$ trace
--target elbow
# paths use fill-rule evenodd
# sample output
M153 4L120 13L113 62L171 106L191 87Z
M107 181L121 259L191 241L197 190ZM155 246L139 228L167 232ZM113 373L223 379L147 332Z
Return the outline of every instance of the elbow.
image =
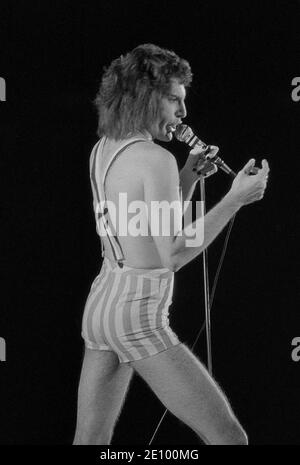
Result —
M172 263L168 263L167 265L166 263L166 268L170 270L170 271L174 273L179 270L178 269L177 265Z
M172 270L174 273L180 270L184 265L183 263L179 263L177 262L172 265Z
M173 243L168 243L163 245L165 246L159 249L159 253L162 265L164 267L168 269L173 272L177 272L184 264L182 258L183 258L181 253L173 245Z
M178 258L174 256L170 256L164 263L164 267L168 268L171 271L175 273L176 272L180 269L183 265L179 263Z

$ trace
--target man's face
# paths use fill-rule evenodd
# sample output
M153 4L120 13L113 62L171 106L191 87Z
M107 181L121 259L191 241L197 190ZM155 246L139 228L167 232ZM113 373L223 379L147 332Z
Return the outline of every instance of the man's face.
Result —
M172 140L174 131L175 131L177 125L181 123L182 118L186 118L186 108L184 103L186 95L185 87L179 83L177 79L172 79L169 91L161 100L159 115L157 121L152 126L150 131L153 138L162 141L168 142Z

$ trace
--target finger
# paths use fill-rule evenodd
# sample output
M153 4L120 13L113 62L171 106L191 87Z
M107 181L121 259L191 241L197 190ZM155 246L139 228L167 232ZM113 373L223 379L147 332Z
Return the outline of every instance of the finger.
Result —
M206 155L210 155L210 157L214 157L219 151L219 147L218 146L210 145L209 144L208 149L205 154Z
M194 166L193 169L193 171L197 172L197 173L203 169L205 165L205 162L204 161L200 159Z
M247 174L248 174L250 170L251 172L251 168L255 165L255 159L250 159L242 169L243 172Z
M263 159L262 162L262 171L265 173L263 174L267 174L270 170L269 165L266 159Z
M258 174L259 170L259 168L254 166L253 166L248 173L249 174L254 175Z
M205 153L206 149L204 148L202 148L198 146L196 146L196 147L192 149L189 153L191 155L197 156L202 155Z
M208 177L214 174L218 171L218 167L214 165L214 167L209 171L205 174L205 177Z
M260 179L265 180L263 181L268 181L269 173L270 169L267 161L266 160L262 160L262 168L260 169L258 174Z
M206 158L200 157L199 158L196 163L197 170L198 169L203 168L206 164L207 163L205 159Z

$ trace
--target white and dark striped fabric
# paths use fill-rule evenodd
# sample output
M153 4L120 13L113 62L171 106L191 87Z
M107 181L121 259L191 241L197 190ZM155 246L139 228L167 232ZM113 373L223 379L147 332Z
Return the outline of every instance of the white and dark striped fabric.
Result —
M168 308L172 302L172 297L174 281L174 273L166 268L152 269L138 269L129 267L125 265L121 268L115 263L105 258L100 272L93 283L85 307L82 325L82 337L84 338L86 347L97 350L108 350L113 351L118 355L120 363L124 363L148 357L181 343L169 326Z

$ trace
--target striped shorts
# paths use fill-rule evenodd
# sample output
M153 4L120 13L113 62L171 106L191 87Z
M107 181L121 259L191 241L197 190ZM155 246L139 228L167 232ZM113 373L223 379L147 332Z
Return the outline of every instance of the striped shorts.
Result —
M117 264L104 257L101 271L92 284L85 306L82 323L82 336L88 349L114 351L118 356L120 363L128 362L145 358L154 355L180 343L179 339L169 326L168 308L172 302L172 297L174 281L174 273L165 268L155 269L138 269L129 267L125 265L120 269Z

